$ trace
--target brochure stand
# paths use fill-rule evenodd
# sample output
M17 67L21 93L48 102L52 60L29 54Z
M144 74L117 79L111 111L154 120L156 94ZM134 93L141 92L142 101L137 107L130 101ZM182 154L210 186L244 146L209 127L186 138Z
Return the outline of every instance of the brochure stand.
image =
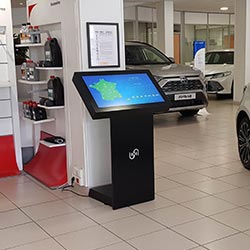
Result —
M154 199L154 170L153 135L153 113L163 111L167 111L169 106L164 94L148 71L116 71L112 72L89 72L75 73L73 80L76 87L93 119L110 118L111 140L111 174L112 183L105 185L91 188L89 196L109 205L114 209L149 201ZM106 107L99 103L100 93L92 89L100 89L98 84L105 79L107 84L115 84L117 88L123 87L128 92L132 95L132 99L137 99L126 105L115 106L115 98L111 101L107 101ZM125 98L126 93L117 98L121 104L123 99L127 100L131 98ZM150 91L153 93L138 93L141 91ZM114 76L114 82L108 82ZM111 92L107 93L109 95L115 88L111 88ZM120 78L121 84L118 83Z

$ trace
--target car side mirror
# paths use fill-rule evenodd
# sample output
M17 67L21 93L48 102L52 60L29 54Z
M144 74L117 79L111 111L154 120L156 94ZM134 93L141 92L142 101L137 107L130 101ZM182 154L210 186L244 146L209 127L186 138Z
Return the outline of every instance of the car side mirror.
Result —
M173 57L169 57L169 58L171 62L171 63L175 63L175 59Z

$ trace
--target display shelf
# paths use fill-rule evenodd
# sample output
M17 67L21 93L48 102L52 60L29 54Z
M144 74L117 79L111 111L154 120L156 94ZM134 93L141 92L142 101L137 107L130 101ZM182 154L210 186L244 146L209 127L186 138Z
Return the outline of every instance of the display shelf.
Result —
M18 48L21 47L42 47L45 45L41 43L30 44L26 43L28 44L18 44L14 46Z
M46 84L49 82L47 81L31 81L19 79L18 82L23 84L34 85Z
M58 147L66 146L66 143L58 144L48 142L44 140L42 140L39 142L47 147L51 148Z
M2 88L11 87L11 86L10 82L1 82L0 80L0 88Z
M61 70L64 68L60 67L36 67L36 69L41 70Z
M48 106L40 105L40 104L37 106L45 109L50 110L64 109L64 106Z
M55 121L55 118L50 118L38 121L36 121L26 118L23 117L23 121L24 120L31 123L35 125L38 124L48 123L51 122Z

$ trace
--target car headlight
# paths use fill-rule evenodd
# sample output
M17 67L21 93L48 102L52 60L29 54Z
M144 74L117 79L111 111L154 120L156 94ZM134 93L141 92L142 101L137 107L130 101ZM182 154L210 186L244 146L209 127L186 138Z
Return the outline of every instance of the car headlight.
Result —
M226 77L232 74L232 72L230 71L225 71L227 72L217 73L212 75L211 79L220 78Z

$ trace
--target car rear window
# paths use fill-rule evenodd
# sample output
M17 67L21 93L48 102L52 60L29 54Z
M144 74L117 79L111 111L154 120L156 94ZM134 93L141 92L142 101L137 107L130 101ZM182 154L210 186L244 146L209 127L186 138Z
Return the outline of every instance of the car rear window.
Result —
M207 53L206 54L206 64L234 64L234 52L209 52Z

